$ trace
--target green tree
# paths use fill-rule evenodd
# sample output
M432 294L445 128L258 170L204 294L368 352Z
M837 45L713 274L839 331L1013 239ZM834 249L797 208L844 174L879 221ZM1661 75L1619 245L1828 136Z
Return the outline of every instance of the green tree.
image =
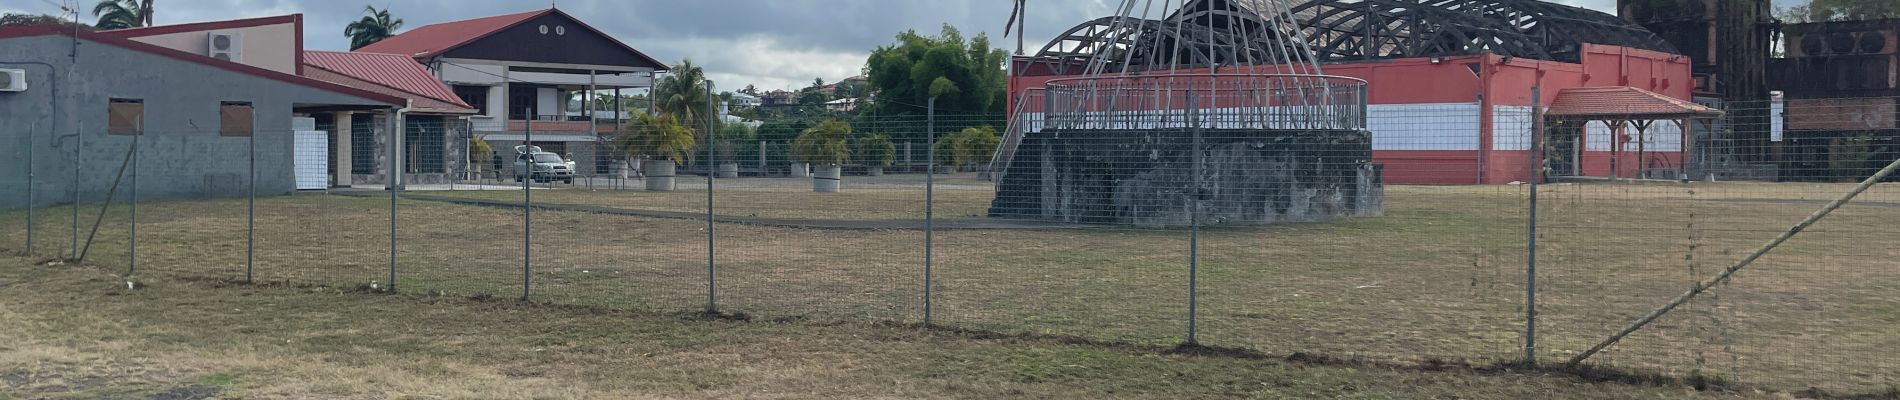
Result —
M76 27L89 31L95 28L91 26L77 23L56 16L40 14L7 13L0 16L0 27L15 26L40 25L55 25L69 28Z
M677 164L685 165L694 159L693 147L697 144L693 134L675 119L669 116L656 116L648 114L640 114L623 128L623 132L615 138L614 145L623 151L628 160L644 156L673 161Z
M138 27L151 26L153 17L153 0L102 0L95 4L92 13L97 19L94 27L104 30L133 28Z
M395 32L403 26L404 20L392 16L387 8L379 10L372 6L365 6L364 15L359 20L352 22L345 27L344 35L351 40L351 50L360 49L395 35Z
M653 92L653 100L655 107L661 115L674 117L692 132L701 132L693 128L705 126L706 109L710 100L707 92L705 74L702 68L688 60L684 60L680 63L670 68L670 72L656 83Z
M1797 23L1875 19L1900 17L1900 2L1892 0L1813 0L1809 3L1785 8L1778 10L1777 17L1783 21Z
M755 137L755 131L746 125L734 123L735 124L726 124L717 131L713 138L717 160L723 163L740 161L736 158L740 153L742 149L752 149L757 147L751 143Z
M1006 74L1004 68L1008 53L991 47L989 39L983 33L967 41L957 29L946 24L939 35L932 37L909 31L897 34L897 44L880 47L873 51L866 64L869 89L879 100L874 106L878 115L924 115L924 106L930 97L938 96L938 112L969 112L1002 113L1006 101Z
M948 163L953 166L959 167L983 161L990 159L1000 143L1000 139L992 126L983 126L967 128L939 139L936 144L936 150L938 161Z
M894 163L895 159L896 147L888 135L880 133L871 133L860 138L853 143L853 152L859 164L872 167L885 167Z
M837 119L828 119L800 133L792 145L795 157L800 161L823 165L841 165L849 162L851 154L849 144L852 138L852 128L847 122Z

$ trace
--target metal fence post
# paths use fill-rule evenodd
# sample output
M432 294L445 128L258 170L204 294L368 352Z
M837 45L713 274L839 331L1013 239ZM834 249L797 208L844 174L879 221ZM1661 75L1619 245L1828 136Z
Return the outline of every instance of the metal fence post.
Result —
M131 150L130 203L130 223L128 243L128 278L137 272L137 258L138 220L137 215L139 198L138 187L138 169L140 139L143 135L143 131L133 136Z
M29 126L27 134L27 165L25 170L26 174L25 204L26 214L26 231L25 246L22 254L31 255L34 251L34 217L35 211L33 187L35 185L34 178L34 151L35 145L33 141L37 127L37 120Z
M1201 209L1202 181L1202 128L1197 114L1198 100L1191 88L1186 94L1186 114L1192 136L1192 182L1194 186L1190 192L1190 221L1188 311L1188 327L1186 343L1191 344L1197 343L1198 280L1198 243L1200 228L1199 213Z
M256 194L256 137L258 132L253 131L250 136L248 145L249 159L249 179L247 199L247 235L245 283L254 283L255 226ZM295 132L293 130L292 135L294 143Z
M1530 167L1527 230L1526 291L1526 330L1524 350L1526 364L1536 365L1536 280L1538 192L1541 179L1543 148L1543 120L1541 111L1541 86L1535 86L1531 89L1533 125Z
M532 219L532 183L534 179L534 165L533 154L529 153L529 159L524 162L523 167L525 171L518 170L513 173L521 180L524 198L523 211L523 232L522 289L521 300L526 300L530 298L531 291ZM532 152L533 147L532 136L532 123L536 116L528 115L524 122L524 139L523 144L528 151Z
M927 150L928 154L926 164L926 211L924 265L924 310L923 322L926 327L932 325L932 296L934 244L934 186L935 164L935 104L937 99L934 95L927 101L927 119L926 124ZM910 158L910 143L906 142L906 158Z
M400 110L396 107L391 107L389 112L386 144L389 154L389 164L386 168L385 185L390 195L389 214L389 256L388 267L390 276L393 277L397 268L398 258L398 202L399 192L396 182L401 166L400 157L400 145L401 125L399 119ZM395 284L392 279L391 285Z
M714 176L716 168L715 151L716 143L712 140L715 136L715 120L718 116L716 102L717 98L713 93L713 81L705 79L705 86L707 98L706 127L703 137L708 139L704 145L706 149L705 177L706 181L706 211L707 275L708 279L707 288L708 300L706 312L710 314L717 312L716 301L716 279L714 251L715 241L714 184Z
M767 161L767 142L762 140L758 144L759 151L758 156L759 177L764 177L768 176Z

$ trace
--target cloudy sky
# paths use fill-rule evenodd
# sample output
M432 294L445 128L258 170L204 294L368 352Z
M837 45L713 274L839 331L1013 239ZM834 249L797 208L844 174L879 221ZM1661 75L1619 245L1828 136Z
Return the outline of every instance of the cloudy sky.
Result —
M892 42L895 34L908 28L935 34L945 22L957 27L969 36L988 31L996 45L1013 50L1016 40L999 37L1010 11L1008 0L557 0L558 7L658 59L672 64L685 57L703 65L719 86L735 88L751 83L763 89L787 89L808 85L814 77L832 81L858 74L870 49ZM372 0L368 2L345 0L156 0L156 21L159 25L303 13L306 17L306 46L311 49L346 50L349 42L342 32L347 23L361 16L365 5L388 6L394 15L406 21L405 29L442 22L541 9L550 5L549 0ZM1031 53L1053 36L1086 19L1111 15L1116 0L1029 0L1028 48ZM0 12L57 13L62 3L79 3L85 11L97 0L6 0L0 3ZM1554 0L1563 3L1611 12L1615 0ZM81 20L90 23L93 18L86 14Z

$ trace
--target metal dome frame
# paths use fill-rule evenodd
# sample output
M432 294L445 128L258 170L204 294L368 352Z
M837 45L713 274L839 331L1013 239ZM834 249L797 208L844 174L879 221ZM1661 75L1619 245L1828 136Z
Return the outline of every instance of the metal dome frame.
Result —
M1580 63L1582 43L1604 44L1680 54L1659 36L1634 23L1598 11L1535 0L1311 0L1290 7L1291 24L1279 15L1264 16L1253 10L1263 8L1246 0L1188 0L1181 11L1159 20L1118 16L1100 18L1079 24L1053 39L1037 53L1035 62L1045 64L1056 74L1092 74L1182 68L1364 60L1416 57L1471 55L1489 52L1507 56ZM1304 39L1304 48L1289 48L1289 38Z
M1570 62L1580 62L1582 43L1602 44L1676 53L1676 49L1660 37L1638 25L1609 14L1587 9L1535 0L1314 0L1292 7L1315 52L1322 61L1337 61L1413 57L1468 55L1488 52L1508 56Z

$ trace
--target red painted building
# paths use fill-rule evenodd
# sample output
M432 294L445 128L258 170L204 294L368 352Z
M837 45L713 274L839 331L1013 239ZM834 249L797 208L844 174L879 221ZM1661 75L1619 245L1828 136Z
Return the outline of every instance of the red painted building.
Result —
M1405 54L1430 54L1380 40L1377 30L1370 38L1337 40L1330 28L1355 34L1366 30L1337 24L1352 17L1303 20L1324 74L1360 78L1369 82L1369 120L1375 160L1383 164L1388 184L1499 184L1528 180L1534 126L1532 105L1548 106L1564 89L1611 86L1633 87L1684 100L1692 98L1692 62L1645 32L1607 14L1528 0L1491 0L1535 16L1562 12L1568 21L1588 17L1593 25L1576 29L1608 29L1601 26L1621 26L1632 39L1603 39L1621 45L1586 42L1607 35L1588 35L1567 44L1518 39L1529 47L1494 46L1454 49L1435 56ZM1614 128L1603 122L1591 122L1581 133L1552 131L1551 135L1572 135L1548 141L1550 175L1635 177L1650 172L1680 168L1686 136L1675 122L1659 121L1639 135L1629 127ZM1042 107L1031 95L1051 79L1071 77L1078 57L1051 44L1041 55L1016 58L1010 88L1015 117L1039 120ZM1220 66L1220 73L1287 72L1288 66ZM1295 15L1322 13L1330 0L1322 0L1294 7ZM1557 23L1545 23L1546 32L1531 30L1519 36L1544 37L1564 33ZM1166 71L1126 72L1130 75L1208 72L1209 67ZM1477 42L1511 43L1511 38L1477 40ZM1376 29L1399 31L1407 27L1382 25ZM1057 41L1077 41L1076 36L1066 35Z

